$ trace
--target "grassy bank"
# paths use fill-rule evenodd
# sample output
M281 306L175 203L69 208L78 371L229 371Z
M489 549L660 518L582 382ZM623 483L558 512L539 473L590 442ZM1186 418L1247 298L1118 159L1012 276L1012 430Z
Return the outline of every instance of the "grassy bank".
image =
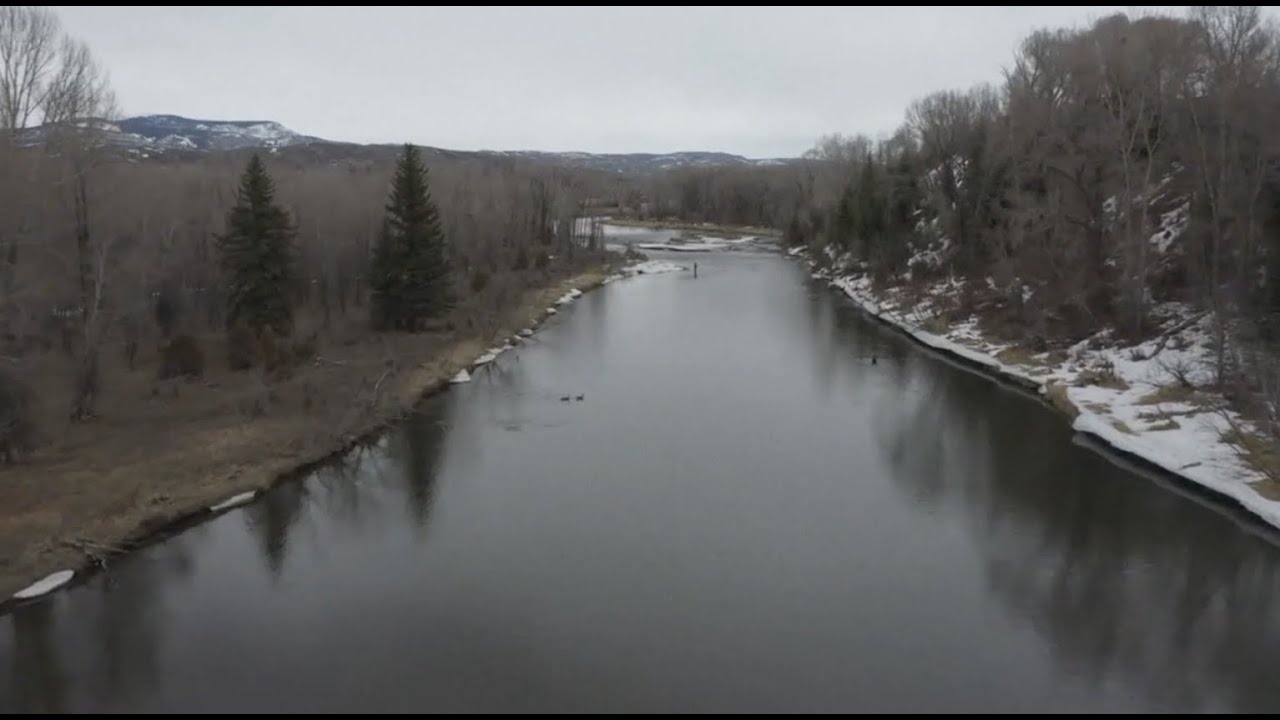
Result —
M104 418L74 427L25 462L7 469L0 477L0 599L55 570L87 568L100 558L133 548L189 518L207 514L209 507L240 493L260 490L300 475L305 469L349 448L409 412L422 397L438 389L492 346L547 317L546 310L570 289L590 290L605 281L604 268L581 273L524 294L501 315L489 333L372 334L356 323L345 333L335 331L313 359L285 378L267 382L260 373L211 369L200 380L157 383L152 374L136 373L111 387L103 399Z

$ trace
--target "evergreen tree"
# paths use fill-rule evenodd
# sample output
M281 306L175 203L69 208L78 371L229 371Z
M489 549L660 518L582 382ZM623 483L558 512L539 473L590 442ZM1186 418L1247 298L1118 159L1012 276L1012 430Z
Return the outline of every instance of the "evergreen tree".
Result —
M871 259L872 251L883 239L885 213L883 193L876 159L868 155L864 161L854 203L853 217L854 221L854 237L859 259L863 262L867 262Z
M453 307L455 298L451 283L451 272L445 250L445 240L436 208L429 195L427 172L416 147L406 144L395 173L385 218L372 260L373 323L381 329L416 330L427 319L445 312Z
M292 329L291 292L296 284L294 242L296 230L287 212L274 202L274 184L256 153L250 160L242 176L236 204L228 214L226 233L219 238L222 268L227 281L228 327L242 323L256 333L268 330L280 335L288 335Z

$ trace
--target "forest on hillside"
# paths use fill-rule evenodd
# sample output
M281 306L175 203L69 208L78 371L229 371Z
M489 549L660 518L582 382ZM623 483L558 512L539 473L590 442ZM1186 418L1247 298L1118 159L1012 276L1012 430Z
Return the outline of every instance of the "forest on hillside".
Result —
M881 287L949 281L960 287L957 317L977 311L1003 334L1036 349L1063 347L1109 329L1119 338L1140 339L1162 331L1152 312L1174 302L1213 317L1213 387L1243 405L1259 404L1275 433L1280 389L1280 82L1280 34L1257 6L1202 6L1182 16L1113 14L1081 28L1045 28L1026 36L999 83L933 93L906 107L904 125L889 137L835 134L822 138L801 162L777 167L679 170L652 181L656 213L690 220L769 225L783 230L788 244L812 247L816 258L841 260L840 272L867 274Z

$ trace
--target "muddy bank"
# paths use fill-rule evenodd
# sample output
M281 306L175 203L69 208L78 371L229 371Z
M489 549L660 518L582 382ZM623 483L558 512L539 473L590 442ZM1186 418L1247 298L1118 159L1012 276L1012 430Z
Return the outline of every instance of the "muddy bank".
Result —
M379 335L353 330L351 336L322 348L314 361L298 369L286 380L267 383L255 372L216 374L198 381L120 389L102 419L62 438L28 462L0 473L0 599L60 569L90 570L124 552L204 518L218 504L293 478L369 437L409 412L421 398L440 389L489 348L548 318L547 310L569 290L591 290L607 280L603 267L565 279L527 294L492 325L492 331L464 337L459 334Z

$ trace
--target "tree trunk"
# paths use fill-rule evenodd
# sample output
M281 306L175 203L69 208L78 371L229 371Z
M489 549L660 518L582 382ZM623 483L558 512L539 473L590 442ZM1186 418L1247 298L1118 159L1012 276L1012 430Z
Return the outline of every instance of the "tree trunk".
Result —
M74 403L71 417L75 421L85 421L93 416L98 387L97 331L95 327L99 294L96 280L93 273L93 260L91 256L87 192L87 173L80 168L76 176L74 194L74 215L81 311L82 336L84 341L74 381Z

